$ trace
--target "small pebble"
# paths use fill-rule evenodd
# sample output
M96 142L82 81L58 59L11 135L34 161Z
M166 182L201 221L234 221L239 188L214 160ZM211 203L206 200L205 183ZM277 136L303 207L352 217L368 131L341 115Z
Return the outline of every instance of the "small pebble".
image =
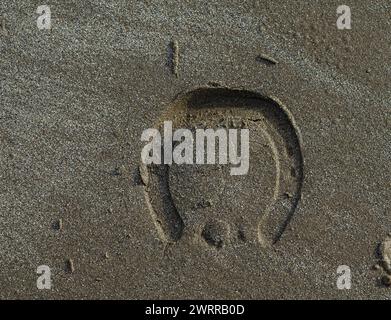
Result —
M381 243L380 248L380 253L382 260L382 262L384 269L386 272L391 274L391 237L386 237L386 239Z
M290 193L288 192L287 192L284 193L285 198L290 199L294 196Z
M380 270L381 268L379 264L376 264L372 266L372 269L375 270Z
M389 275L384 275L381 279L382 283L386 286L388 287L391 286L391 276Z

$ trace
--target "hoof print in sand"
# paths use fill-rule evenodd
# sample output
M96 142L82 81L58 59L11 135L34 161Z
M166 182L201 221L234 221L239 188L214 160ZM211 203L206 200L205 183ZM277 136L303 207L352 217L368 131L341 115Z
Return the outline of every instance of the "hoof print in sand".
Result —
M231 175L231 164L200 164L141 165L140 170L144 184L146 199L152 216L161 238L172 243L186 237L197 237L218 250L229 244L242 243L259 243L264 246L271 245L278 241L286 228L300 200L303 177L303 161L298 130L293 119L288 110L274 99L250 91L221 88L200 88L178 97L156 125L161 134L164 121L172 121L173 130L185 128L194 133L196 129L248 129L250 138L249 145L249 172L243 175ZM216 151L219 145L216 141Z

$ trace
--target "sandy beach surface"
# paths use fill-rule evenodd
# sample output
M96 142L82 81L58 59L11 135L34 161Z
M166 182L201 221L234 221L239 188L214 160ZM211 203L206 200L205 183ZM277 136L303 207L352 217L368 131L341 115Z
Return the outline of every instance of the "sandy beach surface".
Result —
M387 236L391 231L390 207L391 113L391 5L389 1L269 1L146 1L54 0L50 2L51 30L40 30L37 26L37 8L45 2L6 0L1 2L0 55L0 299L390 299L391 293L383 278L389 274ZM140 153L145 144L140 138L143 131L171 119L184 126L218 126L217 121L250 128L250 168L247 176L231 176L220 167L174 166L166 172L140 166ZM350 5L352 18L350 31L337 29L337 6ZM52 290L38 290L37 285L37 266L51 267ZM351 273L351 289L341 291L337 285L339 266L347 266Z

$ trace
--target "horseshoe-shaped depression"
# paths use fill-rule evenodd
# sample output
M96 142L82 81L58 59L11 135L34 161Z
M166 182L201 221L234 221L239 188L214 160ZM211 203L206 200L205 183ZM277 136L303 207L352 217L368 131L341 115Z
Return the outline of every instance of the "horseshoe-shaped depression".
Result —
M162 239L173 243L186 235L200 235L210 221L224 221L229 231L228 239L223 240L229 243L236 241L256 241L265 246L276 243L284 232L300 200L303 177L303 162L299 132L293 118L287 109L275 99L251 91L222 88L200 88L179 96L159 120L157 126L160 130L164 121L172 121L174 128L187 128L191 130L198 128L248 128L250 132L250 170L246 176L232 176L228 175L229 165L141 165L140 170L145 186L145 196L155 225Z

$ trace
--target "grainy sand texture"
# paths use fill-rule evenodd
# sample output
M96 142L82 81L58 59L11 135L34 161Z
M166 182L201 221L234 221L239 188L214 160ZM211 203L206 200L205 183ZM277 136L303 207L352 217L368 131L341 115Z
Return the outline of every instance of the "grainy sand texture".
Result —
M0 299L387 299L391 297L391 248L390 171L391 149L391 3L385 0L325 1L235 1L222 0L196 1L76 0L28 1L2 0L0 6ZM248 175L230 175L230 165L144 165L140 156L144 145L140 135L148 128L161 128L169 120L177 128L247 128L250 133L250 158ZM344 4L351 8L351 29L337 29L337 7ZM37 288L37 267L45 265L51 270L51 290ZM37 7L48 4L51 14L51 29L39 29ZM338 289L339 277L350 270L351 289Z

